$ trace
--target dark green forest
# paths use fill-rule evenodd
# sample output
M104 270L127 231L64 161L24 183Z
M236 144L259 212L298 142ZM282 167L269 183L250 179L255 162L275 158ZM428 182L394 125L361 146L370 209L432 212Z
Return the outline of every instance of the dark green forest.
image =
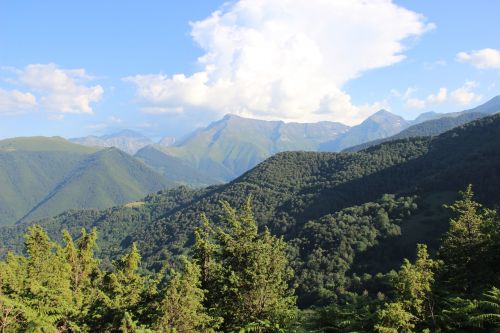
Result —
M194 230L195 241L189 256L181 257L178 270L166 264L156 273L146 272L141 265L141 255L135 242L109 269L103 268L94 253L98 234L95 229L88 233L84 229L75 241L67 231L63 232L63 245L52 241L40 225L30 226L25 237L25 255L8 254L0 264L0 332L316 332L491 332L500 328L500 268L496 264L500 258L500 221L497 211L484 208L475 199L470 185L454 203L446 207L452 214L448 229L442 237L437 254L430 256L426 244L417 244L415 260L404 259L399 269L377 274L374 282L369 274L353 275L348 289L342 279L346 274L344 259L347 263L350 251L341 249L344 238L335 240L336 228L331 228L330 232L317 232L322 237L301 239L305 244L294 248L309 248L308 253L323 252L321 246L339 246L338 250L325 257L320 254L313 257L314 262L304 261L310 270L303 269L299 279L294 279L293 265L301 265L300 259L290 260L287 252L292 248L280 237L273 236L267 227L260 233L248 198L240 210L235 210L226 202L221 202L222 222L218 227L201 214L201 226ZM397 200L387 195L378 203L368 204L308 225L313 229L333 223L342 228L342 222L361 220L360 226L351 222L351 238L345 241L365 248L377 236L371 225L377 225L385 236L401 233L398 226L389 222L386 206L390 206L398 212L388 211L392 214L407 214L404 210L412 208L412 198ZM337 283L334 296L322 305L298 309L295 290L318 283L316 264L329 266L324 271L338 276L326 280ZM372 209L372 223L361 217Z

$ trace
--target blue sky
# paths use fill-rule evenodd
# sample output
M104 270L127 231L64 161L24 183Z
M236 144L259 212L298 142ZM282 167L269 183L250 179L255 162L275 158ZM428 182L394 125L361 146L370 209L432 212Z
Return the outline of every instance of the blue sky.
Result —
M493 0L460 1L442 0L385 1L303 0L245 0L229 2L207 0L165 1L32 1L0 0L0 137L40 135L73 137L111 132L124 128L132 128L152 137L171 136L179 137L230 112L254 118L305 122L327 120L355 124L380 108L386 108L409 119L429 110L444 112L463 110L479 104L500 93L500 24L496 16L500 9L500 2Z

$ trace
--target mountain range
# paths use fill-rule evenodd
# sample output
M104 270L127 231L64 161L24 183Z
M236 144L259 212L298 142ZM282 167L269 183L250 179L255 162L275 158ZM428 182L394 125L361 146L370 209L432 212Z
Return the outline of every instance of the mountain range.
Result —
M286 123L279 121L262 121L229 115L205 128L196 131L189 136L171 146L173 139L164 139L164 146L130 130L98 138L108 145L120 147L123 149L91 147L97 145L85 140L85 146L56 137L51 138L43 137L17 138L0 141L0 224L9 224L51 216L71 208L105 208L139 199L149 193L180 185L199 187L231 181L274 154L285 151L336 151L356 143L362 143L346 150L357 151L388 141L423 136L435 136L451 129L500 110L500 96L473 109L447 114L426 113L417 121L410 122L383 110L376 113L359 125L351 127L331 122L323 122L312 124ZM128 155L125 151L134 152L134 156Z
M146 146L154 144L156 143L149 138L133 130L123 130L116 133L100 136L90 136L68 139L72 142L83 145L93 147L115 147L133 156L137 151ZM165 137L160 139L157 144L161 146L170 146L175 142L175 138L169 137Z
M168 137L157 143L135 132L125 131L109 136L73 139L74 142L92 146L114 146L136 156L157 171L181 183L198 186L230 181L274 154L285 151L314 151L337 152L345 149L358 150L387 140L417 136L436 135L452 128L500 110L500 95L473 109L457 112L443 114L432 112L423 113L412 122L385 110L380 110L358 125L350 127L339 123L331 122L307 123L287 123L280 121L268 121L244 118L236 115L228 115L204 128L199 129L178 142Z
M286 152L278 153L229 183L200 189L181 187L149 195L140 201L105 210L73 210L54 217L38 221L54 239L60 239L60 230L66 228L75 236L81 228L98 228L100 233L100 255L105 258L115 258L134 242L138 244L147 267L157 270L164 261L172 262L175 257L186 253L193 242L193 229L200 225L200 214L205 213L217 226L221 221L219 206L222 199L236 207L241 206L249 195L253 198L254 214L261 227L267 226L272 233L283 236L290 245L296 277L302 287L298 290L299 304L309 305L334 292L338 286L343 287L348 274L369 273L386 272L399 266L403 257L412 257L417 243L426 243L434 252L443 232L447 229L449 217L442 207L456 198L457 191L472 183L479 200L489 206L497 204L500 200L500 115L492 115L453 129L437 136L400 139L380 144L355 153L304 152ZM0 228L0 249L21 250L23 241L22 235L31 223L25 222L13 227Z

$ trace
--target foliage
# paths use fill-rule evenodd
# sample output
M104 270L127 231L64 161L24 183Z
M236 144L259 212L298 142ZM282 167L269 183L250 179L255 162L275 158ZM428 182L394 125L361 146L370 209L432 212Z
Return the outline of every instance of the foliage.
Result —
M282 239L272 236L267 229L260 235L252 211L249 197L240 214L227 203L223 201L225 227L213 228L204 216L204 229L196 229L195 258L200 262L202 269L202 286L209 291L206 304L208 309L215 309L216 314L224 319L223 326L225 330L239 329L260 321L268 321L272 326L279 325L283 326L291 321L295 316L295 297L289 283L293 273L288 266L288 261L285 254L286 245Z

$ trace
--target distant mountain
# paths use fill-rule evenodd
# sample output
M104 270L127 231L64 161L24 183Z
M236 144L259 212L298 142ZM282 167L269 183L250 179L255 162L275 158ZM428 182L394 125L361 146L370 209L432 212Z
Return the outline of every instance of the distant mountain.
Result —
M174 145L176 141L176 138L174 137L162 137L158 143L158 145L162 146L167 147Z
M474 108L467 110L463 111L463 113L472 113L477 112L481 113L494 114L498 112L500 112L500 95L494 97L485 103Z
M416 119L415 119L409 122L413 125L414 124L418 124L426 121L431 120L441 117L445 115L432 111L431 111L420 114Z
M79 138L74 138L69 140L72 142L87 146L96 147L114 147L119 149L131 155L135 154L138 150L148 145L153 144L153 141L147 137L141 134L131 130L122 130L120 132L108 135L98 136L90 136Z
M227 115L223 119L213 123L207 127L198 130L188 137L174 146L166 149L168 153L184 160L191 165L218 180L227 181L236 177L253 167L266 158L278 152L292 150L317 150L322 143L332 140L346 131L348 127L340 123L328 122L322 122L309 124L293 123L285 123L281 121L268 121L245 118L233 115Z
M465 113L457 116L443 117L438 118L413 125L395 135L382 139L371 141L345 149L344 152L355 152L389 141L415 137L431 136L435 136L462 125L483 117L488 116L488 114L475 112L473 113Z
M352 127L343 134L332 140L321 145L319 151L330 151L334 152L343 150L345 148L360 144L365 142L383 138L396 134L409 126L409 122L401 117L384 110L380 110L368 118L360 124Z
M421 136L435 136L462 125L480 118L496 113L500 111L500 96L496 96L485 103L474 108L459 112L443 113L428 112L423 114L410 123L415 124L395 135L386 138L365 142L361 144L346 148L345 151L354 152L388 141Z
M30 137L9 139L0 141L0 224L11 224L21 220L51 216L71 208L103 208L125 203L139 198L149 193L175 185L133 157L113 148L102 150L72 143L62 138Z
M197 186L204 186L216 184L220 182L198 170L180 158L170 155L162 149L165 148L156 144L156 146L150 145L139 150L134 156L135 157L170 180L177 182L175 183Z

